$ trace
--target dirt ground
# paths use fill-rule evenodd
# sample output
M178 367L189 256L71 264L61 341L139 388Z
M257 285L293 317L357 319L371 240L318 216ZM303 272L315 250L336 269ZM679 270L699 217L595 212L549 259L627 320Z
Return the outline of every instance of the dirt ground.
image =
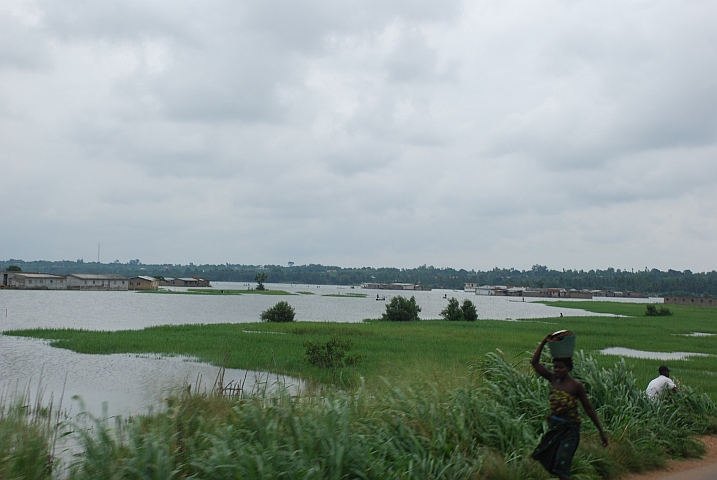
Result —
M707 450L702 459L674 460L668 461L668 466L667 470L661 470L638 474L632 474L623 477L623 480L652 480L661 479L674 474L701 467L711 464L717 463L717 437L713 436L705 436L700 438L706 445Z

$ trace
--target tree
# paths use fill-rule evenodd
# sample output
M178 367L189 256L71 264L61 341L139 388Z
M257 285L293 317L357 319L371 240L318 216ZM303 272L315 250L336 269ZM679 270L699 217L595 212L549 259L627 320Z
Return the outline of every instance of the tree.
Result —
M268 274L264 272L261 272L256 274L254 278L258 285L255 290L265 291L264 281L268 278Z
M463 315L463 320L468 321L477 321L478 317L477 310L476 306L470 300L466 299L462 304L461 308Z
M440 316L449 321L464 321L464 315L458 300L453 297L451 297L448 302L447 306L440 312Z
M285 301L281 301L272 307L261 313L260 319L265 322L276 322L280 323L293 322L295 315L295 310Z
M390 302L386 306L386 311L382 316L382 320L389 321L418 321L419 319L418 314L421 310L416 301L413 295L409 300L401 296L397 296L392 298Z
M16 265L11 265L7 267L6 271L9 272L22 272L22 268Z

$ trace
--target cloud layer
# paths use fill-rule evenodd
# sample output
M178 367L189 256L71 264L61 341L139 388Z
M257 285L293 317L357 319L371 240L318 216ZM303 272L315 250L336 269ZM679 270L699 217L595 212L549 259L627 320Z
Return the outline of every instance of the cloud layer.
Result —
M62 2L13 0L0 5L0 173L2 197L0 258L49 259L93 258L101 241L104 261L138 258L146 262L271 263L414 266L424 264L482 269L495 266L527 268L538 262L554 268L669 268L699 271L717 269L713 240L717 233L717 59L716 4L708 1L686 2L678 8L668 2L528 2L316 1L94 2L83 0Z

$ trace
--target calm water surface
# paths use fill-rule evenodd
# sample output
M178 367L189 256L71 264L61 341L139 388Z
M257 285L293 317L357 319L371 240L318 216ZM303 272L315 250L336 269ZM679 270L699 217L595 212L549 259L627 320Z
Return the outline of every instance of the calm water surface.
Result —
M375 301L377 291L334 286L267 284L267 288L292 292L309 291L314 295L273 296L255 295L218 296L141 294L132 292L28 291L0 290L0 331L21 328L79 328L101 330L139 329L153 325L178 324L246 323L259 321L260 313L283 299L295 308L297 321L359 322L367 318L379 318L385 310L386 301ZM110 414L140 413L160 404L162 398L185 383L195 383L199 377L203 385L212 387L219 368L187 359L129 355L86 355L50 347L42 341L0 335L0 393L6 396L11 392L29 390L35 396L43 392L46 400L53 396L56 404L64 390L63 405L77 412L80 405L69 400L72 395L81 395L88 410L99 415L106 400ZM435 290L428 292L401 292L406 296L414 295L422 310L421 319L436 319L447 303L445 296L471 300L476 304L480 319L522 319L559 317L562 310L533 302L503 297L483 297L461 291ZM244 382L245 391L280 384L300 388L300 382L296 379L239 370L227 370L225 381ZM215 282L214 289L247 289L244 283ZM324 294L367 293L367 298L335 298ZM400 292L378 291L388 300ZM582 310L571 310L570 315L596 315Z

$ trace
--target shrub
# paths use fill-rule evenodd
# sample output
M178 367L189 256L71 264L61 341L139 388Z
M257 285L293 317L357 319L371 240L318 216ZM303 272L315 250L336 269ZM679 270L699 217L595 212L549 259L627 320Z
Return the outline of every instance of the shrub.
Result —
M265 322L294 322L295 313L294 308L289 305L286 301L281 301L272 307L262 312L260 316L261 320Z
M440 312L440 316L449 321L476 321L478 318L476 306L471 301L467 299L460 306L458 300L452 297L448 300L448 305Z
M382 316L382 320L389 321L418 321L419 317L418 314L421 310L416 301L413 295L409 300L401 296L397 296L392 298L390 302L386 306L386 311Z
M339 368L345 366L354 366L365 357L362 355L346 355L354 343L349 340L343 340L334 335L327 343L321 343L308 341L304 343L305 351L305 356L310 363L321 368Z
M655 305L646 305L646 311L645 316L669 316L673 315L669 308L662 306L658 309Z
M461 307L462 312L464 321L477 321L478 317L477 310L476 306L470 300L466 299L463 303Z
M460 306L458 300L452 297L450 298L446 307L440 312L440 316L449 321L464 321L464 315L463 311Z

